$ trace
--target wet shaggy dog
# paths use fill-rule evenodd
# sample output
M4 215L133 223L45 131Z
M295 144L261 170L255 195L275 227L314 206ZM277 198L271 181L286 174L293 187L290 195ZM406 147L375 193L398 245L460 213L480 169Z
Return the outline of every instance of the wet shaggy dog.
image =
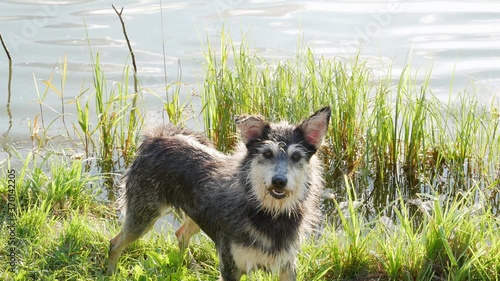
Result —
M187 247L191 236L202 230L214 241L220 262L221 281L239 281L241 276L255 269L262 269L279 273L280 280L296 280L296 259L302 239L317 219L319 195L323 186L322 169L316 154L327 131L331 112L329 107L325 107L297 125L291 125L285 122L277 123L268 123L259 116L241 116L236 119L241 141L233 155L227 155L216 150L204 136L184 129L172 126L159 127L150 131L139 148L137 157L124 176L124 190L122 196L122 207L125 214L125 221L120 233L110 241L108 273L112 273L115 269L119 258L125 247L145 234L169 207L182 209L186 215L184 223L176 232L181 252Z

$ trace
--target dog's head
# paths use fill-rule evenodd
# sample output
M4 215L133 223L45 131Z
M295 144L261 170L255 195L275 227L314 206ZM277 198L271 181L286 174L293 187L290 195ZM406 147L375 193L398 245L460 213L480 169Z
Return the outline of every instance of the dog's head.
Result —
M247 156L245 164L247 175L247 180L250 184L253 193L264 209L274 213L291 212L299 202L303 201L307 196L310 188L315 188L318 183L319 172L320 168L314 156L321 145L327 132L331 111L329 107L325 107L297 125L291 125L285 122L277 123L267 123L261 116L241 116L237 118L236 122L241 134L241 139L247 149Z

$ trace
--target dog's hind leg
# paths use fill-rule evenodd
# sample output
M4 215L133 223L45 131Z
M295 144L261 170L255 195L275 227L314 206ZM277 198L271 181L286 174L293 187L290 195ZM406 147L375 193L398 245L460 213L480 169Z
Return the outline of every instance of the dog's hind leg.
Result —
M110 241L108 268L108 274L112 274L115 271L119 257L123 251L127 246L141 237L149 231L159 217L161 213L158 208L142 208L142 209L133 211L129 209L126 215L125 222L120 233L112 239Z
M177 229L175 233L178 240L179 246L181 253L184 253L185 249L188 247L190 239L193 235L198 233L199 231L200 233L200 228L189 216L185 215L185 219L182 225Z

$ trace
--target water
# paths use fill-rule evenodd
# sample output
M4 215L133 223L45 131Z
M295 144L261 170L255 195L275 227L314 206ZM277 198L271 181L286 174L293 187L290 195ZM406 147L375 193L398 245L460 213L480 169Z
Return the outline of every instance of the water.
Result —
M239 41L243 34L248 36L251 48L269 58L287 58L294 55L299 41L312 48L315 54L327 57L352 56L362 46L361 56L369 59L372 67L383 70L393 64L393 74L398 75L410 55L413 67L421 77L429 65L433 65L430 87L435 95L444 99L468 86L477 88L477 93L487 101L494 96L500 87L500 1L300 1L266 1L224 0L189 2L153 1L94 1L72 0L51 1L39 0L11 1L0 2L0 30L14 60L11 105L12 118L6 113L7 95L3 94L0 100L0 132L6 132L11 121L12 127L3 143L15 143L19 146L30 145L29 126L39 112L35 83L43 95L44 85L41 80L48 79L54 70L56 78L60 62L67 56L69 74L65 94L67 102L92 82L90 53L87 36L93 51L99 51L108 80L120 80L124 65L130 60L119 21L111 6L124 7L123 14L136 55L142 86L161 94L164 85L162 40L165 45L167 79L171 82L176 79L179 60L182 68L182 81L193 86L194 92L200 92L203 76L203 57L207 37L216 46L223 25L230 31L234 40ZM60 111L60 98L55 94L50 92L44 101L44 112L49 120L58 115L49 108ZM0 57L0 88L4 94L7 88L7 61L3 51ZM161 108L152 96L146 95L146 106L149 112L155 112Z

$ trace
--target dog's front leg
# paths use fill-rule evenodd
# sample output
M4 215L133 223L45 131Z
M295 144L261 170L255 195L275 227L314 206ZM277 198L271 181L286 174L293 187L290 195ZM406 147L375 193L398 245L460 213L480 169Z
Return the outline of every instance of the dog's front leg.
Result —
M242 275L241 271L235 268L233 269L227 269L227 267L226 265L223 270L223 267L221 263L221 276L219 280L220 281L240 281L241 278L243 274Z
M280 268L279 275L279 280L282 281L296 281L296 272L295 265L294 265L289 264L285 266Z
M220 281L240 281L241 278L243 274L242 272L236 265L232 255L229 250L223 247L217 247L217 248L219 255L219 260L221 276L219 280Z

